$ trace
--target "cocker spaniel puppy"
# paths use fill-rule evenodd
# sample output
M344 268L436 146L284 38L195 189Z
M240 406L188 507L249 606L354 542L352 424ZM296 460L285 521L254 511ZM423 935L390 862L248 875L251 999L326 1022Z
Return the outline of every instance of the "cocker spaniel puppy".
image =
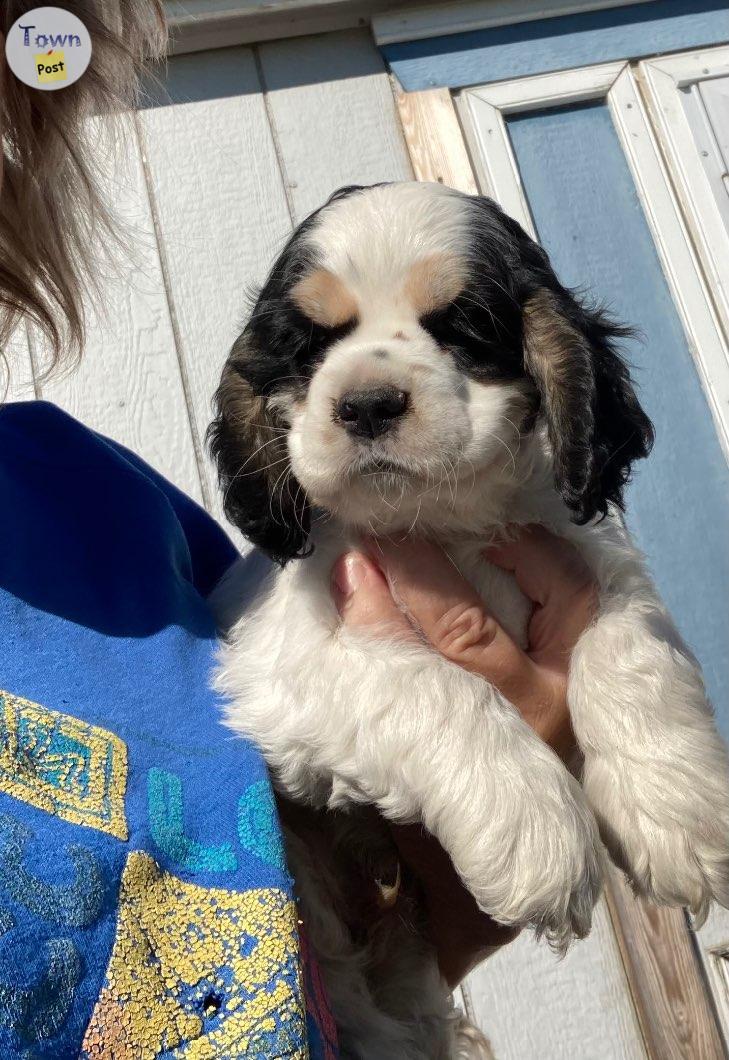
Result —
M633 461L649 454L653 433L617 348L624 331L559 284L545 252L492 202L428 183L343 188L298 228L276 263L222 373L212 438L229 518L280 566L229 633L217 682L228 700L228 723L260 745L282 794L300 803L341 809L368 803L392 821L419 821L438 839L481 908L502 924L532 926L559 948L587 933L602 881L602 841L639 891L662 903L686 904L701 917L712 899L729 904L729 768L695 661L684 646L617 514ZM523 644L531 607L510 575L485 563L481 550L509 526L540 523L577 545L600 587L599 612L574 649L567 688L573 728L585 762L579 784L494 687L425 647L343 629L329 593L332 564L363 535L422 534L439 541L511 635ZM294 869L303 873L304 919L329 941L318 944L347 1055L368 1058L479 1055L476 1037L449 1012L428 946L400 941L391 979L381 961L377 989L350 937L336 925L336 902L318 899L305 849L293 840ZM235 575L222 594L235 595Z

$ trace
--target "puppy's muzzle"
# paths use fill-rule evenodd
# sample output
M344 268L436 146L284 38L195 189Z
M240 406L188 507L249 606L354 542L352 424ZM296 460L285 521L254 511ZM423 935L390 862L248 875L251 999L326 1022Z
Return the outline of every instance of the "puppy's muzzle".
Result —
M335 410L335 418L350 435L367 439L373 439L391 430L402 416L406 413L408 406L408 392L389 386L375 388L346 392L337 403Z

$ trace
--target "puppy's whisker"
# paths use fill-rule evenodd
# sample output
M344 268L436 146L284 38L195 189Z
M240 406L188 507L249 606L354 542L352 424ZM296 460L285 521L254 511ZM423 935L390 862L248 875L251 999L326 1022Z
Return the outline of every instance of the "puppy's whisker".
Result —
M482 309L487 312L491 321L495 328L503 326L501 322L496 316L491 308L487 304L460 294L459 298L463 301ZM471 329L471 323L468 318L458 306L457 307L461 315Z
M370 522L370 528L373 532L374 544L376 548L380 555L384 557L384 553L379 539L375 533Z
M488 436L492 438L505 448L509 456L512 467L512 479L516 478L516 458L514 453L505 441L505 440L495 433L489 432Z
M378 495L383 504L387 506L390 510L395 511L397 510L395 506L388 501L385 495L384 490L381 490L377 479L375 479L375 488Z
M252 457L248 458L237 472L232 477L228 484L223 496L223 505L225 505L231 489L239 479L264 473L271 468L276 466L284 460L289 460L289 456L285 456L277 460L269 463L261 467L245 473L244 469L250 461ZM264 447L262 446L255 452L258 452Z
M459 464L461 460L465 460L471 470L471 485L465 499L468 499L475 488L476 482L476 471L475 466L471 460L462 452L459 457Z
M282 500L282 489L279 495L279 504L282 520L280 524L275 517L273 510L273 498L275 497L278 486L282 479L291 472L290 461L280 474L276 480L270 494L269 501L269 508L272 519L279 525L286 526L286 521L283 513Z
M453 557L447 549L443 549L445 555L449 562L457 572L461 578L464 578L464 575L460 568Z
M228 491L230 487L237 479L262 474L281 463L290 459L287 455L277 460L247 472L242 472L242 469L235 475L228 487ZM225 495L227 498L227 489Z
M448 482L451 499L451 510L454 510L457 493L457 487L458 483L457 476L457 470L451 458L447 458L447 468ZM451 482L450 475L453 474L453 484L451 487Z
M503 418L514 430L517 435L521 436L521 430L509 417L503 416Z
M254 459L256 455L269 445L280 442L280 438L272 438L262 444L249 455L241 467L241 471Z
M514 429L517 439L517 443L516 454L518 456L521 447L522 437L522 432L520 428L510 419L508 417L504 417L505 421Z
M281 514L283 525L287 525L289 521L286 516L283 509L284 489L293 506L293 501L291 491L291 482L294 477L290 467L286 471L285 476L279 488L279 509ZM301 529L305 537L307 532L301 526L297 517L295 506L293 510L295 524Z
M441 486L444 482L447 485L450 497L452 502L452 491L449 468L445 458L441 458L441 463L443 470L441 481ZM438 500L440 497L440 492L438 495Z
M299 483L294 500L294 513L297 523L303 534L306 534L306 531L301 520L297 506L299 495L303 493L303 487ZM301 511L304 512L305 499L302 503Z
M421 512L422 499L419 499L417 510L414 518L407 532L408 537L414 530Z

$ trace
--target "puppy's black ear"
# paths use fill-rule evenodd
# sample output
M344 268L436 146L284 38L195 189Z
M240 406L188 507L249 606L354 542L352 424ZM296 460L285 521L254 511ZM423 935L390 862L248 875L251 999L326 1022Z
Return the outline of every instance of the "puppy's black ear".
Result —
M523 303L523 334L525 367L537 387L553 453L556 486L579 524L586 523L599 513L605 516L609 501L622 508L624 488L629 479L633 461L648 456L654 439L653 426L638 402L626 364L616 350L615 342L631 332L610 322L601 312L585 310L569 292L559 286L555 288L539 287Z
M250 541L282 565L293 558L304 554L309 530L309 507L304 491L291 472L286 441L286 425L278 416L265 396L255 393L245 376L246 368L255 355L245 331L233 346L214 399L217 414L208 431L210 450L217 464L219 480L223 492L225 513Z

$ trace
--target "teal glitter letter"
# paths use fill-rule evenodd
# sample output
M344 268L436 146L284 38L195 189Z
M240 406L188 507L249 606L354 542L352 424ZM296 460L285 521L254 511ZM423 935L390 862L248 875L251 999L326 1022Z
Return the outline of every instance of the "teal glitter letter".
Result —
M231 844L226 843L212 846L207 846L185 835L183 814L182 783L177 775L158 768L151 768L148 774L148 810L150 826L154 843L177 865L190 871L229 872L237 869L237 860Z

